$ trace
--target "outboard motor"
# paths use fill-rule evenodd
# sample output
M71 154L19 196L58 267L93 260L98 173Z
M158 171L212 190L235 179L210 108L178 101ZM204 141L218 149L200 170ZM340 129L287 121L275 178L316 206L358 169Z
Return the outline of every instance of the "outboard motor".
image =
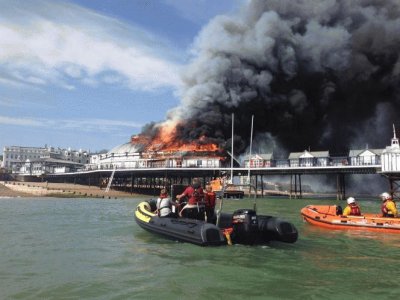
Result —
M245 244L253 244L256 242L258 233L258 219L255 211L250 209L241 209L235 211L232 216L233 232L232 236L232 240L234 243Z
M279 218L268 216L258 216L259 220L260 242L268 242L274 240L289 243L293 243L297 241L298 237L298 232L293 224Z

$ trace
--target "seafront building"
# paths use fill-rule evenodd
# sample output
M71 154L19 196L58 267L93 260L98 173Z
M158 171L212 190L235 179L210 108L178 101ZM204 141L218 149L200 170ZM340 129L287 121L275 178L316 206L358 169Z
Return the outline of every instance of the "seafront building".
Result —
M9 171L15 171L22 166L23 163L27 160L36 160L46 153L47 148L43 147L34 147L12 146L7 146L3 148L3 161L1 167Z
M83 168L83 166L89 163L89 153L84 150L80 150L64 149L52 147L36 147L14 146L7 146L3 148L3 160L1 167L10 173L26 175L39 175L47 173L57 173L75 171Z

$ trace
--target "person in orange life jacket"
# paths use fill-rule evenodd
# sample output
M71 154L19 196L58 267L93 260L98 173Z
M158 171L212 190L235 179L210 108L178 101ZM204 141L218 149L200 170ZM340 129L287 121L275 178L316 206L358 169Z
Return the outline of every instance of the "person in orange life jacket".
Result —
M179 213L179 215L183 217L195 219L204 220L204 206L203 199L204 195L200 180L197 178L192 179L192 184L187 187L181 195L177 195L178 202L182 202L184 198L187 198L187 204L183 207Z
M206 192L204 195L205 209L207 218L207 222L212 222L214 218L214 214L216 202L216 196L215 192L212 191L212 189L211 185L206 185Z
M361 210L359 206L353 197L349 197L347 200L347 202L348 206L344 209L343 214L343 216L361 216Z
M381 210L382 212L383 217L397 217L397 208L395 203L392 198L390 194L386 192L385 192L380 195L382 202Z
M161 189L159 198L157 200L156 206L157 208L156 213L161 217L171 217L174 215L171 209L172 204L170 200L169 196L166 189Z

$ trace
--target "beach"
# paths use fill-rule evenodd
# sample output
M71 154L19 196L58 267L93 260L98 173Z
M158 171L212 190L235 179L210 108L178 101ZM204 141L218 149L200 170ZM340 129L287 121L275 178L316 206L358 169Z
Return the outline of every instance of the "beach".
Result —
M0 182L0 197L72 197L109 198L130 198L135 197L136 199L139 195L134 193L119 191L110 189L106 194L104 187L103 190L96 186L90 186L77 184L67 183L32 182L1 181Z

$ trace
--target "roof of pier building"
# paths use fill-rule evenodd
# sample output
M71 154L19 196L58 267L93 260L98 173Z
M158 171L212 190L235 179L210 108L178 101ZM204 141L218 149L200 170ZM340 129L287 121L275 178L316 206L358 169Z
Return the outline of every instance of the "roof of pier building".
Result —
M371 156L376 155L380 156L382 153L384 149L365 149L361 150L350 150L349 153L349 157L367 156Z
M294 152L290 153L289 158L290 160L294 159L307 158L328 158L329 156L329 151L309 151L305 150L302 152Z
M263 154L255 154L251 155L251 161L252 160L272 160L273 158L273 153L267 153ZM245 155L243 159L248 162L250 155Z
M115 155L120 154L124 155L129 154L136 154L140 152L140 147L137 145L133 144L130 142L123 144L115 147L106 153L109 155L113 154Z

